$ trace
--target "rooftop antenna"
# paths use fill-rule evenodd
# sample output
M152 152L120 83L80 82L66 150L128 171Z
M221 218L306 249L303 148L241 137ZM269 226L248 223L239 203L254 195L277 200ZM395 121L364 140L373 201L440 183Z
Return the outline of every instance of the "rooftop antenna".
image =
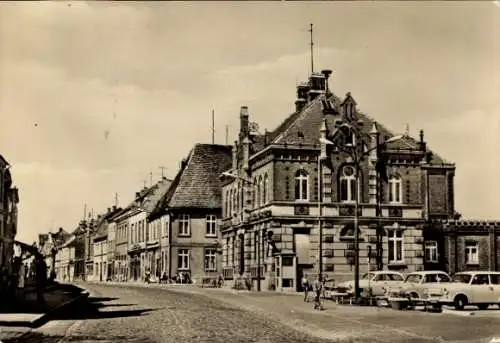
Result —
M167 168L163 166L161 166L158 168L162 170L161 171L162 179L165 178L165 170L167 170Z
M314 43L313 42L313 25L314 24L310 23L310 30L309 28L310 36L310 42L311 66L311 73L314 73L314 64L313 47Z
M150 172L150 187L152 187L153 183L153 172Z
M215 114L214 116L214 111L212 108L212 144L215 144L215 136L214 138L215 132L215 126L214 122Z
M406 125L405 134L405 136L409 136L410 132L410 126L408 122Z
M145 180L143 180L143 188L147 188L147 181Z
M229 128L229 127L227 124L225 127L225 145L228 145Z
M118 193L115 193L115 199L114 197L115 206L118 207Z
M83 220L86 220L87 210L87 204L84 204L84 213Z

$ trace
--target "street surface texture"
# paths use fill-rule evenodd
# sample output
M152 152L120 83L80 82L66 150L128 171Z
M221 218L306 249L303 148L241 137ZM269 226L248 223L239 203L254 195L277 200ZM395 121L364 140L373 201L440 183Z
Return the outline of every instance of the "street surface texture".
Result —
M343 305L336 305L329 301L325 301L325 311L314 311L311 303L304 303L301 296L263 292L255 293L216 289L205 289L189 286L170 286L158 285L140 286L128 285L84 284L85 288L90 292L89 304L68 311L59 318L39 328L10 339L0 338L5 343L56 343L71 342L100 343L123 342L139 343L230 342L280 343L293 342L315 343L338 342L491 342L492 337L500 336L500 310L483 311L488 315L460 316L444 313L438 314L415 311L401 311L372 307L354 307Z

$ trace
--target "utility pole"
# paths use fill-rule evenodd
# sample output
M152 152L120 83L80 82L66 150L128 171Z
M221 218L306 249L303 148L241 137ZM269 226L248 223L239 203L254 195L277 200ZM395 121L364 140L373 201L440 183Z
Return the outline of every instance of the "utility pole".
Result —
M311 73L314 73L314 64L313 47L314 43L313 42L313 25L311 22L309 31L310 33L310 45L311 69Z
M162 180L165 176L165 172L167 169L166 167L162 166L159 167L159 169L161 170Z
M212 110L212 144L215 144L215 117L214 110Z

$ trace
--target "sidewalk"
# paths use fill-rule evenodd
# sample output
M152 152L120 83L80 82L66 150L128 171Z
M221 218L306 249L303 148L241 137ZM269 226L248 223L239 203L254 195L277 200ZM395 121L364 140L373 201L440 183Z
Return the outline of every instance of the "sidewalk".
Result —
M59 284L47 286L44 293L45 306L41 307L38 303L35 288L28 288L23 290L15 304L8 307L0 308L0 327L36 327L41 325L49 320L52 315L54 315L63 308L79 300L88 296L88 293L82 289L73 285ZM2 332L7 330L2 328Z

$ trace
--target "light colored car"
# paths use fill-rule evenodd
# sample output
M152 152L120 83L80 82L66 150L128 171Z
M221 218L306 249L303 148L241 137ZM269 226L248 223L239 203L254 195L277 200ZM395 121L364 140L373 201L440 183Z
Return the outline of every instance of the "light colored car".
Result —
M437 301L442 304L447 305L452 305L458 310L462 310L465 306L470 305L476 306L480 309L486 309L490 305L496 304L500 305L500 272L486 271L470 271L468 272L460 272L453 275L451 283L444 285L435 284L429 285L425 292L424 297Z
M393 288L404 282L404 275L398 272L388 271L373 271L363 275L359 281L359 286L361 294L368 294L371 289L371 296L383 296L388 288ZM354 293L354 280L351 281L343 282L338 285L339 288L346 288L348 293Z
M408 294L413 298L419 299L423 296L424 292L428 287L430 285L438 284L443 287L452 282L451 277L446 273L442 271L420 271L418 272L414 272L407 274L404 282L398 285L399 291Z

